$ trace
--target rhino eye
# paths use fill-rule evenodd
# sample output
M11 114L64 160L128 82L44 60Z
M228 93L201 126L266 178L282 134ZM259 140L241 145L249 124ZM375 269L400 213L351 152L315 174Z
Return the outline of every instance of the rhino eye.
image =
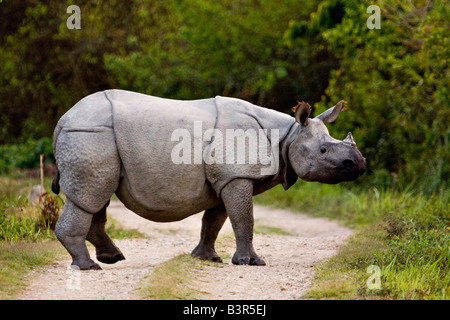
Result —
M320 151L322 154L326 153L327 150L326 147L322 146L320 149Z

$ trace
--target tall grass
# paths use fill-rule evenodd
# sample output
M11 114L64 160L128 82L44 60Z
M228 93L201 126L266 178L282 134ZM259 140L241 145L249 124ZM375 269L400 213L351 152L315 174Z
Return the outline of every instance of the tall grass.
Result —
M35 241L40 239L55 238L49 227L45 218L39 205L32 205L27 197L27 193L31 188L33 181L16 175L11 177L0 177L0 240L16 241L20 240ZM50 181L46 180L47 188L49 188ZM62 202L58 206L62 206Z
M323 185L315 183L299 182L286 192L280 186L256 197L256 203L287 208L296 211L337 220L346 225L358 229L357 233L342 249L336 257L319 267L317 284L310 293L311 298L375 298L398 299L450 299L449 283L450 279L450 218L448 208L450 193L445 187L430 196L405 188L401 191L397 189L358 188L352 187L348 184L336 185ZM369 265L379 266L381 271L382 290L368 290L366 283L368 276L366 270Z

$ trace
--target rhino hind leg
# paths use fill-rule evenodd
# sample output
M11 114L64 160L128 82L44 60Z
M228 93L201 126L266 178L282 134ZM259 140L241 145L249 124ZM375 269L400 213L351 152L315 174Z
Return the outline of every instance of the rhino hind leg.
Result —
M91 225L88 233L86 239L94 245L96 249L96 256L97 260L103 263L110 264L116 263L121 260L125 260L124 256L120 250L113 242L107 234L105 230L105 225L107 220L106 215L106 209L109 203L104 207L97 213L93 214Z
M201 238L199 243L196 248L192 251L191 256L205 260L210 260L216 262L222 262L222 260L216 252L215 249L215 242L217 238L219 232L227 218L227 214L224 206L225 205L221 204L213 208L209 209L208 208L205 212L202 219Z
M69 128L60 132L55 145L55 154L60 175L59 184L67 199L62 213L56 225L56 234L58 239L69 252L73 259L72 265L76 265L83 270L101 268L90 259L86 246L85 240L92 242L97 250L97 256L101 262L113 263L123 259L123 256L107 235L104 229L104 225L106 221L106 206L118 185L120 176L120 160L115 143L113 131L108 127L91 129L78 128Z
M72 265L77 267L81 270L97 270L101 269L100 266L90 259L89 253L85 243L86 237L90 228L93 215L80 208L68 198L67 198L62 212L57 222L55 232L56 236L72 257Z

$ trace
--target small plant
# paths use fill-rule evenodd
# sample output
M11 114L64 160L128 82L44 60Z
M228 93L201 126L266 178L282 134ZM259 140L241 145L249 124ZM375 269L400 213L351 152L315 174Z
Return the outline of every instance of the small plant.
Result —
M391 216L390 216L385 219L386 220L386 224L384 228L387 233L387 236L389 239L395 237L400 237L406 233L408 231L408 227L406 222L401 221L398 219Z
M58 219L61 208L64 203L62 199L58 195L55 199L47 193L44 193L41 197L41 219L36 224L36 229L48 229L54 232L56 225Z

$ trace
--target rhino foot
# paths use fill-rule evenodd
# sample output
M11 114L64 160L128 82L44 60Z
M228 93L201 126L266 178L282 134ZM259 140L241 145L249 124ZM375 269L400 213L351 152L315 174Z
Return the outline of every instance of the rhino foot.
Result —
M256 256L257 257L237 257L235 254L232 259L232 263L236 265L248 265L265 266L266 264L264 260Z
M197 247L192 251L191 255L196 258L198 258L202 260L209 260L215 262L221 263L223 262L220 256L213 250L202 250L198 247Z
M124 255L121 253L119 252L114 254L106 253L97 254L97 260L103 263L108 264L113 264L117 262L125 259Z
M96 263L90 259L86 261L77 261L75 260L73 261L71 266L74 267L76 268L74 269L85 270L101 270L102 268Z

